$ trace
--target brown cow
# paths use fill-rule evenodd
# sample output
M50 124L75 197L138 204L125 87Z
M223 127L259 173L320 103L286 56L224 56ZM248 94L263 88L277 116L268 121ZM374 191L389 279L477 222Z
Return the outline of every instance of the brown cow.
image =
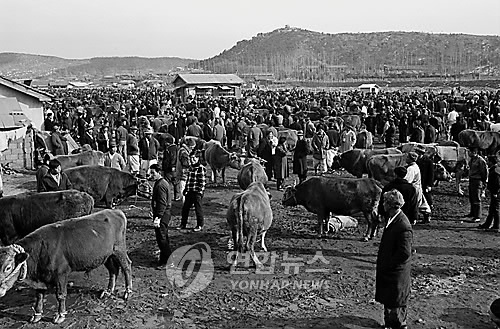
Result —
M395 168L401 166L406 166L408 154L404 153L401 154L376 155L370 158L367 163L367 167L369 172L369 176L375 179L385 185L392 181L396 178L394 171ZM452 177L442 164L438 163L434 163L434 180L446 181Z
M325 225L328 221L330 214L350 216L362 212L364 215L368 225L364 240L367 241L376 235L379 223L378 214L378 206L382 190L382 186L373 179L369 178L323 177L312 177L296 186L287 187L283 195L282 204L285 206L293 206L302 205L309 211L317 215L319 235L323 234Z
M239 172L237 176L237 180L239 185L242 190L245 190L251 183L256 182L261 182L264 186L268 183L268 178L264 168L261 163L259 159L250 158L246 160L246 162Z
M100 151L90 150L86 151L76 154L55 156L54 158L58 160L61 164L61 170L65 170L71 168L84 165L99 165L104 166L104 153Z
M235 152L231 153L224 149L219 141L212 140L206 143L205 159L208 164L211 168L212 182L216 184L216 178L219 171L221 172L222 180L223 184L225 184L225 170L228 166L232 168L240 170L242 166L243 159L238 156Z
M467 129L460 132L458 136L458 140L460 145L467 148L477 148L485 151L489 154L494 154L500 147L500 132L484 131L478 131Z
M102 293L101 298L114 293L117 276L120 268L124 271L126 288L124 298L128 299L132 288L131 261L127 255L126 238L126 230L127 220L122 210L105 210L100 212L43 226L20 240L16 244L0 248L0 263L2 270L0 274L0 297L4 296L8 290L12 288L17 280L26 282L36 289L36 301L34 309L35 313L31 320L34 324L42 319L44 298L47 290L50 286L55 286L58 311L52 322L57 324L62 323L66 317L66 301L68 277L71 272L87 272L104 264L108 270L109 274L108 288Z
M244 252L249 251L252 259L257 267L263 266L255 255L254 244L259 233L261 237L261 246L263 250L267 252L264 240L267 231L271 225L273 217L269 198L266 190L263 184L259 182L252 182L246 190L233 196L228 209L226 219L231 229L234 248L236 252L235 259L232 265L237 266L239 254Z
M355 149L347 151L341 154L337 157L339 166L343 168L348 172L360 179L365 173L368 174L367 162L371 157L375 155L386 154L401 154L401 151L395 148L388 148L386 149L375 149L371 150L363 149Z
M94 202L93 198L86 193L74 190L67 190L63 191L41 193L27 192L0 198L0 240L5 245L11 244L42 226L48 224L71 218L78 217L90 214L93 210Z
M96 204L103 200L108 208L112 208L116 198L124 199L137 193L142 196L149 197L151 187L146 181L138 180L135 176L130 173L124 172L118 169L108 167L96 166L78 166L80 167L71 168L65 171L69 179L72 183L73 188L88 193L93 197Z

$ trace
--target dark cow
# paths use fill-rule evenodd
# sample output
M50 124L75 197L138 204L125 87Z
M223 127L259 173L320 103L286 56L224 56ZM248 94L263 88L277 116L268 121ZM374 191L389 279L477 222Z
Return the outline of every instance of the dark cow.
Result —
M245 164L240 170L237 176L237 180L239 185L242 190L245 190L251 183L256 182L261 182L264 186L268 183L268 178L264 168L260 162L260 160L251 158L252 159L247 159Z
M348 172L360 179L365 173L368 174L367 162L371 157L375 155L388 154L401 154L401 151L395 148L388 148L386 149L376 149L372 150L364 149L355 149L347 151L341 154L337 157L338 161L338 165L343 168Z
M373 134L367 130L363 130L357 134L355 148L364 149L372 149L373 147Z
M64 170L75 167L85 165L99 165L104 166L104 153L100 151L90 150L86 151L76 154L54 156L61 164L61 169Z
M240 158L237 153L233 152L231 153L224 149L220 143L216 140L212 140L206 143L205 159L211 169L212 181L214 183L216 183L216 179L218 172L221 172L222 180L223 184L225 184L225 168L229 166L229 167L240 170L242 166L243 159Z
M266 190L263 184L259 182L252 182L245 191L238 193L232 197L227 213L226 219L231 229L234 248L236 252L235 259L233 265L236 266L239 254L248 251L257 268L262 265L255 254L254 245L258 235L261 235L261 246L263 250L267 252L264 240L267 231L271 225L273 217L269 198Z
M114 199L118 198L123 199L137 193L142 196L148 197L148 194L151 189L150 185L145 181L140 181L132 174L114 168L98 166L78 166L80 167L71 168L65 171L69 179L73 183L72 188L88 193L93 197L96 204L101 201L105 202L107 208L112 208Z
M328 222L330 214L350 216L362 212L368 224L367 230L364 239L367 241L375 236L379 224L378 213L378 206L382 190L382 186L373 179L369 178L323 177L311 177L297 186L287 187L284 193L282 203L285 206L293 206L302 205L309 211L317 215L318 223L318 231L322 235L324 231L324 227Z
M41 193L27 192L0 198L0 239L3 245L9 245L44 225L60 221L65 219L83 216L91 213L94 205L94 201L91 196L86 193L74 190L67 190L63 191Z
M58 304L58 311L53 320L54 323L62 323L66 317L66 302L68 277L70 273L83 271L87 272L104 264L109 271L109 280L108 287L100 297L111 295L114 291L117 277L121 267L125 276L126 290L124 298L128 299L132 288L131 261L127 255L126 238L126 230L127 220L123 212L119 210L105 210L97 213L46 225L29 234L15 244L0 248L0 265L3 270L0 274L0 297L4 296L8 290L12 288L16 281L24 281L36 289L36 301L34 309L35 313L30 322L36 323L42 319L44 298L48 287L55 287Z
M404 153L402 154L376 155L372 157L368 160L367 167L369 172L369 176L375 179L385 185L392 181L396 178L394 171L395 168L401 166L406 166L408 154ZM434 176L435 180L446 181L452 177L442 164L438 163L434 163Z
M484 131L478 131L467 129L460 132L458 136L458 140L460 145L467 148L477 148L485 151L489 154L494 154L500 147L500 132Z

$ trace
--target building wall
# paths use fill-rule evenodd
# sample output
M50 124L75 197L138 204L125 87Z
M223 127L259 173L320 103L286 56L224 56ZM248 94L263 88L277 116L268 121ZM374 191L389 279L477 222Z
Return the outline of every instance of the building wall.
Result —
M6 97L13 97L17 98L18 102L22 103L26 105L30 108L42 108L43 106L42 102L41 102L37 99L33 97L20 92L2 85L0 85L0 95L2 95Z
M34 155L34 145L32 131L27 132L24 138L20 138L16 140L11 140L8 145L8 149L0 153L0 163L5 164L9 164L10 167L14 169L34 169L34 163L33 159Z

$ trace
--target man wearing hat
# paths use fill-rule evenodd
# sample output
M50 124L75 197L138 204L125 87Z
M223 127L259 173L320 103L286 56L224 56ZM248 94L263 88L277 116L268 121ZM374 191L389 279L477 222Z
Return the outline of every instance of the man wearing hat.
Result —
M160 146L158 140L153 137L153 131L151 127L148 127L144 132L144 137L139 140L139 147L141 160L141 164L139 174L140 176L145 177L149 175L149 169L152 164L158 163L158 154Z
M385 212L385 228L380 242L377 256L376 275L376 285L375 300L384 305L384 328L391 328L406 329L407 309L411 288L411 267L412 245L413 236L411 224L401 208L404 205L405 201L401 193L396 190L392 190L383 194L384 201L383 205Z
M190 164L185 187L182 193L185 197L181 213L182 215L180 229L186 229L190 209L194 204L197 224L193 231L198 232L202 230L204 225L204 216L202 203L206 184L206 169L200 162L200 156L199 151L195 150L190 153Z
M469 191L470 213L465 216L467 217L471 217L473 222L480 222L481 214L481 196L482 188L486 187L486 183L488 175L488 170L486 161L478 154L478 148L470 148L469 151L470 156L469 171Z
M139 173L140 168L139 147L138 143L137 130L138 130L137 126L131 126L130 131L127 135L127 144L128 168L129 172L135 175Z
M298 175L299 180L299 184L303 182L307 177L308 166L307 165L307 155L311 153L309 145L305 139L304 140L304 135L303 131L299 130L297 134L298 139L296 145L293 155L293 173Z
M384 204L384 193L393 190L393 189L399 191L403 197L404 201L404 204L401 209L407 217L411 223L415 223L418 218L418 202L417 193L415 187L406 180L405 177L407 174L407 169L401 166L395 168L394 172L396 177L393 181L389 183L383 188L381 198L379 204L378 210L380 215L385 216L387 215L383 206Z
M339 152L342 153L353 149L356 143L356 138L357 140L356 134L351 126L347 124L341 134L340 139L340 145Z
M318 169L320 173L324 173L328 171L327 164L327 150L330 148L329 139L325 132L324 126L321 122L317 127L311 142L312 153L313 157L313 166L317 175Z
M81 137L80 142L82 146L86 144L90 145L91 149L96 150L97 150L97 143L93 133L93 128L91 125L87 125L85 129L85 132L83 136Z
M62 136L60 128L60 124L54 121L53 128L50 139L51 141L52 147L51 151L53 155L67 155L67 153L65 153L65 149L67 149L64 144L66 143L66 137Z
M109 150L105 153L105 157L104 166L122 170L122 171L126 169L126 164L121 154L117 153L117 146L115 141L111 139L109 146Z

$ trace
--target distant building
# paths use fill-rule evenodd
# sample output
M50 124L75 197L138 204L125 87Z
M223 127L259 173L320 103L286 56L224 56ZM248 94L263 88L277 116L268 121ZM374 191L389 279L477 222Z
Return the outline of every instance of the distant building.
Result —
M363 84L358 87L358 88L361 92L366 93L373 93L378 94L380 91L380 87L376 84Z
M233 74L178 74L173 81L174 89L177 97L183 102L185 102L189 96L195 97L198 96L227 97L241 98L241 88L244 82L241 78Z

